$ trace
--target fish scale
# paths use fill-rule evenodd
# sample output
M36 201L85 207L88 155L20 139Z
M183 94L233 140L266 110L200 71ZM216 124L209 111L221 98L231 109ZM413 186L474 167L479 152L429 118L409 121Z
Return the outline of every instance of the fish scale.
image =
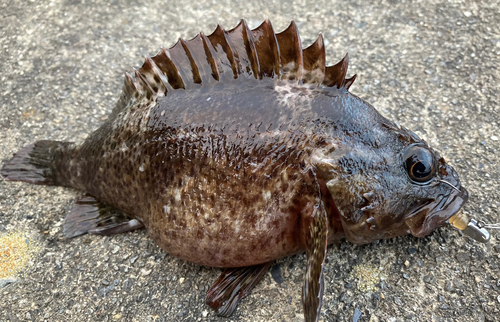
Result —
M2 167L1 174L6 180L71 187L88 193L75 203L65 220L63 232L68 239L85 233L111 235L145 227L153 240L172 256L203 265L227 268L208 292L206 302L222 316L230 316L238 304L264 276L275 259L305 251L307 259L302 295L305 321L317 321L320 314L324 284L323 267L327 245L345 238L357 245L408 234L421 237L450 222L478 240L487 241L484 225L457 213L469 197L453 168L418 136L383 117L369 104L348 91L357 75L347 78L348 55L335 65L327 67L323 35L303 50L295 22L277 35L268 19L251 31L243 20L234 28L226 32L220 25L211 35L199 34L190 40L180 39L174 46L146 59L142 67L126 75L121 96L106 122L82 143L43 140L24 147Z

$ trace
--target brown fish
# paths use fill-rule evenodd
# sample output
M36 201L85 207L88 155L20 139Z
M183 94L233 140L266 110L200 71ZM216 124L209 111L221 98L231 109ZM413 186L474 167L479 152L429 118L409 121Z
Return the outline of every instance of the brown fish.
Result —
M202 265L228 268L214 284L207 296L207 303L224 316L231 315L238 302L263 278L274 259L306 251L307 262L302 295L306 322L318 321L323 290L323 266L327 245L344 237L357 245L408 234L421 237L444 225L464 204L468 196L453 168L418 136L381 116L373 107L348 91L356 76L346 78L348 55L334 66L325 67L325 50L322 35L308 48L302 49L296 25L292 22L285 31L275 34L268 20L252 31L244 21L229 32L219 27L210 35L200 34L188 41L180 40L171 49L163 49L132 75L127 74L122 96L107 121L82 143L39 141L22 149L2 167L1 174L6 180L71 187L89 193L75 204L65 221L64 234L69 238L85 233L109 235L144 227L159 246L172 255Z

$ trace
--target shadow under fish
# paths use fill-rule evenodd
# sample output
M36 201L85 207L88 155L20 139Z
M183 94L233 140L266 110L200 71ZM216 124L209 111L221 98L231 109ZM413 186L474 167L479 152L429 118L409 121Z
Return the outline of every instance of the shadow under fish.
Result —
M159 246L173 256L202 265L227 268L208 292L207 303L223 316L229 316L239 303L266 274L275 259L306 251L307 261L302 295L305 321L318 321L324 287L323 268L328 244L343 238L357 244L409 234L422 238L451 220L455 226L485 242L488 234L464 215L454 216L469 198L456 173L438 153L412 132L384 118L369 104L348 91L357 75L347 79L348 55L336 65L327 67L322 34L309 48L302 48L295 22L277 35L268 20L252 31L243 20L233 30L225 31L220 25L209 37L201 33L187 42L181 39L171 48L162 50L131 75L126 74L122 95L107 121L82 143L42 141L26 146L2 167L1 174L6 180L71 187L89 193L74 204L64 223L64 236L73 237L86 233L112 235L144 227Z

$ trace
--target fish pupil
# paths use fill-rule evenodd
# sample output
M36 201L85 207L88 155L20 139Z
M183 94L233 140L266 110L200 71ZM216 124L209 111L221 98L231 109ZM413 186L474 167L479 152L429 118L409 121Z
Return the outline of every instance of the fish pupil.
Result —
M429 176L431 172L431 168L430 164L425 161L419 161L413 165L413 174L415 177L420 179L425 178Z
M424 183L430 181L433 177L434 173L434 169L433 156L429 150L422 146L416 145L411 145L405 152L404 158L405 162L404 165L407 172L409 176L412 181L420 183Z

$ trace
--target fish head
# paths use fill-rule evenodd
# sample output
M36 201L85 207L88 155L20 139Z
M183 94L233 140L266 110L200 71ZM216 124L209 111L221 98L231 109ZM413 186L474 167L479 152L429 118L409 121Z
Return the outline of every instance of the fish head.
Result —
M377 240L409 234L418 237L426 236L437 228L445 225L448 219L458 212L468 198L468 193L462 186L456 171L434 150L430 147L414 133L404 128L400 128L392 125L393 135L385 137L387 144L374 144L374 140L357 140L355 145L336 142L330 146L316 164L320 176L325 183L338 210L338 215L347 239L356 244L366 244Z

